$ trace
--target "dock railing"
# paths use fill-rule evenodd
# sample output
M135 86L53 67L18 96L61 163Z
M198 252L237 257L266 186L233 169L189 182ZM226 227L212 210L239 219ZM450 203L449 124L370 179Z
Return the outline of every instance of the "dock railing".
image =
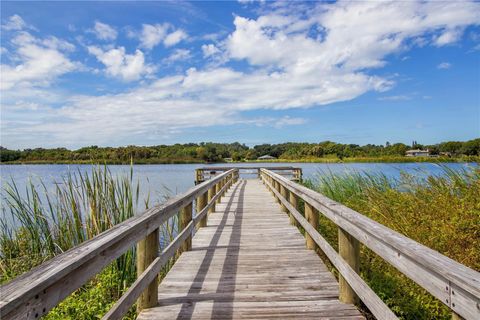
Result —
M263 166L241 166L229 167L212 166L208 167L203 167L195 169L195 183L197 184L207 180L233 168L239 170L239 175L255 175L260 178L260 170L263 168L267 168L283 176L290 178L291 181L301 182L302 178L302 168L289 166L261 167Z
M238 179L238 169L230 169L192 188L186 192L146 211L121 223L93 238L57 256L0 287L0 319L38 319L62 301L74 291L79 288L113 261L132 247L137 246L137 279L102 319L120 319L137 300L137 310L151 307L157 304L158 276L161 269L175 255L191 249L191 238L194 228L206 225L207 213L213 211L216 203L222 196ZM159 228L171 218L179 213L180 229L174 240L163 250L159 253ZM194 216L193 206L196 202L196 212Z
M360 242L406 276L425 289L452 310L452 319L480 319L480 273L465 266L435 251L376 222L357 212L299 184L293 182L267 169L260 169L261 178L281 205L283 210L291 216L291 222L299 225L304 229L308 248L321 250L339 272L340 300L347 303L355 303L359 299L365 304L377 319L398 319L359 275L360 259ZM322 214L338 226L338 253L318 232L318 214ZM300 212L298 205L300 198L305 204L303 216Z
M239 179L239 168L231 168L197 185L186 192L121 223L97 236L64 253L59 255L0 287L0 319L37 319L45 314L113 261L132 247L137 246L137 279L102 319L119 319L137 302L138 311L157 305L158 275L162 267L173 258L185 251L191 250L193 231L207 224L208 213L215 211L215 206L223 195ZM361 300L377 319L398 319L394 314L359 275L360 261L360 244L364 245L437 298L453 311L453 318L480 319L480 273L473 270L374 221L357 212L266 168L258 168L260 177L279 203L283 211L290 215L290 222L305 229L307 248L315 250L321 250L339 272L340 300L346 303L355 303ZM338 253L318 232L319 214L323 214L338 226ZM159 228L177 214L179 215L179 232L166 248L159 252ZM304 202L304 214L299 207Z

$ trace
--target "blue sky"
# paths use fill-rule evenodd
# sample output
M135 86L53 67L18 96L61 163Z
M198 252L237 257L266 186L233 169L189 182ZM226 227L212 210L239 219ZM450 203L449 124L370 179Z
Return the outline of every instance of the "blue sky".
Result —
M427 144L450 140L466 140L480 137L480 3L471 1L397 2L379 1L275 2L13 2L1 1L1 145L9 148L106 146L167 144L204 141L227 142L238 141L249 145L295 141L317 142L327 140L357 144L416 141Z

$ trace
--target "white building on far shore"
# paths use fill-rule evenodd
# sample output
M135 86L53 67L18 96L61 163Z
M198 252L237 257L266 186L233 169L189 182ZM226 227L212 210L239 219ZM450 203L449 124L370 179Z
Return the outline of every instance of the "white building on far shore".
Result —
M413 149L411 150L407 150L406 152L406 156L409 157L429 157L430 155L430 153L428 149L426 150L417 149Z

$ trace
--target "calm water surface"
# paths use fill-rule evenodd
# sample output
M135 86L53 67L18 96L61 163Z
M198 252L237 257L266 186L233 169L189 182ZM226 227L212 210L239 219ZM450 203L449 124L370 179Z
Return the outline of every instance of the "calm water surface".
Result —
M456 170L467 169L477 165L473 163L451 163L440 165L432 163L349 163L341 164L307 163L240 163L238 164L220 164L208 165L214 167L236 166L247 167L257 167L292 166L302 168L304 179L309 179L325 173L347 174L354 172L381 173L393 178L398 178L401 172L406 172L421 177L425 177L429 175L440 175L444 174L443 166ZM194 186L195 168L205 167L205 164L168 164L166 165L134 165L134 182L140 183L140 197L137 211L141 213L144 209L143 200L149 198L150 206L157 203L164 201L165 197L182 193ZM85 172L90 173L93 165L0 165L0 176L1 180L0 199L1 203L0 218L7 225L12 226L16 224L8 213L9 209L5 205L5 185L13 180L20 192L26 194L26 186L30 180L41 190L41 181L52 193L55 189L55 183L61 183L63 178L70 172ZM130 172L130 165L108 165L110 172L115 176L128 176ZM253 178L257 176L246 174L243 178ZM44 196L40 195L42 202L46 203Z
M252 167L259 166L271 167L276 166L293 166L303 168L303 178L313 178L317 175L327 172L345 174L354 172L382 173L390 177L399 177L401 171L421 176L434 175L440 175L444 172L440 165L432 163L354 163L336 164L314 163L240 163L238 164L220 164L208 165L213 167L232 166ZM203 164L168 164L164 165L134 165L134 180L140 183L141 196L145 197L148 193L154 202L160 201L166 195L172 195L184 192L194 185L195 169L206 166ZM63 177L70 171L91 172L92 165L0 165L0 175L2 182L2 198L5 184L13 179L20 190L24 190L29 178L36 184L40 184L40 180L53 189L54 182L61 182ZM108 167L113 175L128 175L130 171L130 165L109 165ZM442 165L459 170L476 165L472 163L450 163ZM246 175L245 178L254 177Z

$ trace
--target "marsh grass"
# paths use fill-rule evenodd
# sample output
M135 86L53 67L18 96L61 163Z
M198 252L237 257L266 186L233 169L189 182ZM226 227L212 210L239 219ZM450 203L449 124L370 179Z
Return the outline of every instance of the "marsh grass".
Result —
M0 228L0 262L1 274L0 283L4 283L29 270L47 260L95 236L121 222L134 216L136 212L149 207L151 199L149 193L145 199L140 199L140 187L138 181L134 181L133 166L127 174L113 176L106 166L93 166L90 172L75 171L67 173L61 180L56 182L52 190L42 181L29 180L24 191L20 190L13 179L4 186L2 204L3 218ZM95 277L52 310L45 319L95 319L104 314L123 293L136 278L135 248L132 247ZM174 217L160 227L161 248L165 247L177 234L178 218ZM132 308L126 318L134 318L136 308ZM168 271L171 262L162 272L161 276ZM167 192L163 201L170 196Z
M396 179L380 174L371 174L363 172L357 172L341 175L328 172L320 172L315 179L304 182L307 186L365 215L382 224L451 258L476 270L480 270L480 194L480 171L478 167L457 171L444 166L442 174L435 176L425 176L423 172L416 174L403 173ZM361 275L374 290L398 316L404 319L451 319L451 313L443 304L388 264L373 252L362 246L361 259ZM337 227L321 214L319 232L337 249Z

